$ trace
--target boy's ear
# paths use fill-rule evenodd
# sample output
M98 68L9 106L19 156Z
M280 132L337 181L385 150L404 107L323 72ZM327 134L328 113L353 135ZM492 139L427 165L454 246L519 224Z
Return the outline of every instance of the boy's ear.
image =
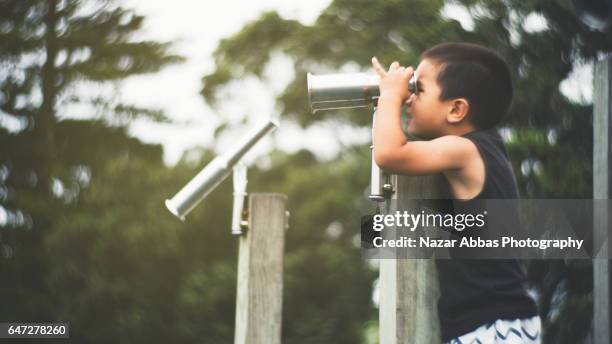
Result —
M468 113L469 107L469 102L464 98L458 98L452 100L450 105L451 105L450 111L447 114L447 121L452 124L456 124L464 120Z

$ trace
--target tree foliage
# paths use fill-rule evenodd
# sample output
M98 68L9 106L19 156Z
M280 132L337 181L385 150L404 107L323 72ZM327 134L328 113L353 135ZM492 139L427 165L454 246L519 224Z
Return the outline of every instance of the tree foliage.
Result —
M73 339L99 335L95 340L106 341L119 336L100 327L91 326L98 319L112 316L126 308L133 312L133 306L122 307L122 302L130 298L135 286L113 282L119 271L129 271L129 264L123 265L122 255L131 250L138 233L122 232L121 216L134 215L115 211L117 202L136 200L116 197L120 190L120 178L97 190L99 176L120 172L132 153L133 167L143 160L161 166L161 147L141 145L136 139L129 139L123 130L110 130L100 122L82 123L64 120L59 104L83 81L93 85L111 82L133 75L158 71L167 64L181 61L180 57L170 54L167 43L134 40L132 36L141 28L143 17L110 1L0 1L0 66L0 107L3 123L15 123L0 129L0 167L2 174L0 245L1 306L0 317L3 321L59 321L63 319L78 325L73 330ZM93 117L95 108L104 105L113 107L115 111L104 117L109 120L129 113L133 116L148 116L155 120L164 119L159 111L117 103L115 99L97 97L93 99L72 99L79 102L90 102ZM141 190L130 194L128 198L143 194ZM108 288L101 283L105 278L109 280ZM96 201L88 203L93 191ZM116 238L125 245L115 246ZM120 240L126 234L130 240ZM145 234L140 226L140 236Z

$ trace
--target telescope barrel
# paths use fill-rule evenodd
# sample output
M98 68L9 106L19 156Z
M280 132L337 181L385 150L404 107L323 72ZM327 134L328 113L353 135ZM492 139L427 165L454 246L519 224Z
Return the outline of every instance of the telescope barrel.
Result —
M308 73L307 78L309 101L311 108L313 114L319 111L326 110L369 107L376 106L380 93L379 84L380 78L377 74L359 73L342 73L315 75ZM415 71L409 81L407 87L411 93L418 93L418 76Z
M270 119L269 121L262 124L248 135L230 151L215 158L190 181L172 198L166 201L165 203L170 212L182 220L185 220L185 216L204 198L231 173L233 166L263 137L272 130L278 126L278 122L274 119Z
M309 101L312 113L324 110L367 107L371 104L375 105L375 101L379 98L379 76L375 74L359 73L346 73L315 75L308 73L307 77Z

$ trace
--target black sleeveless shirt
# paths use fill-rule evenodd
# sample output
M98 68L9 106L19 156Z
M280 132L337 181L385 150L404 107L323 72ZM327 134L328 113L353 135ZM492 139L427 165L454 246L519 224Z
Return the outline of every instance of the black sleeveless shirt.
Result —
M502 319L528 318L538 314L535 302L526 292L526 274L522 265L517 259L435 259L440 285L440 298L438 304L439 317L441 326L442 341L447 342L454 338L470 332L483 325ZM485 199L515 199L518 205L519 194L511 164L501 138L496 129L471 132L462 136L474 142L485 165L485 181L482 191L474 198L466 201L454 200L455 210L460 209L478 208ZM515 227L509 225L506 231L512 232Z

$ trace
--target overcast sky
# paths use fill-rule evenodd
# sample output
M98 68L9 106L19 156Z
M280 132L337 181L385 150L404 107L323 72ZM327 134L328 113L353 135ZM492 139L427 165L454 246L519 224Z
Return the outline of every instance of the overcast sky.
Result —
M256 19L265 11L276 10L282 17L300 20L303 24L312 24L323 9L329 5L330 0L289 1L283 0L265 0L251 1L235 0L213 1L185 0L169 1L125 0L126 6L135 9L146 17L142 38L175 42L173 51L186 57L186 62L165 68L162 72L146 76L133 77L122 83L121 94L125 101L139 105L163 108L171 118L179 123L175 125L155 124L139 121L131 124L131 133L147 142L161 142L164 146L166 163L173 164L178 160L185 149L198 145L223 151L237 135L248 131L249 127L270 115L275 115L274 93L281 92L283 88L294 76L290 61L285 57L278 55L273 59L273 68L267 72L270 83L263 87L259 80L251 80L229 88L225 94L226 104L217 113L208 106L200 94L202 76L215 70L212 55L220 40L237 32L247 23ZM309 148L322 157L332 158L341 144L332 132L333 128L327 123L303 131L288 122L281 121L281 126L274 135L274 142L269 139L261 143L252 156L270 149L273 144L287 151L294 151L302 147ZM213 142L213 132L222 119L235 123L237 127L219 142ZM359 130L356 141L368 140L368 130ZM238 125L244 117L250 118L247 125Z

